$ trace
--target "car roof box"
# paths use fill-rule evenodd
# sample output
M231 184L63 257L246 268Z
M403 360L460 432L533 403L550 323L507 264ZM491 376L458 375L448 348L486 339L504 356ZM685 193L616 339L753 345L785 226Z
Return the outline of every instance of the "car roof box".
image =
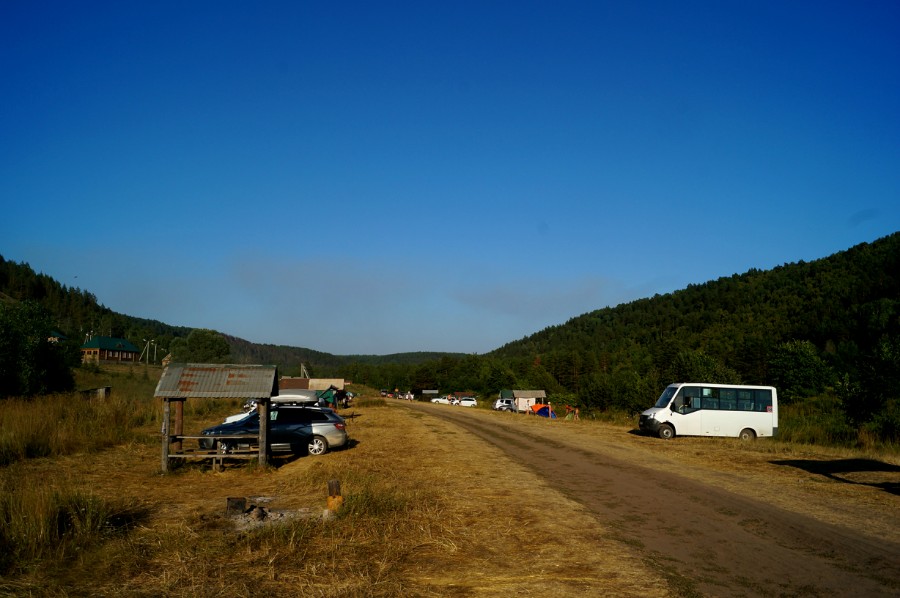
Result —
M281 393L270 398L273 403L315 403L319 401L316 391L314 390L292 389L289 393Z

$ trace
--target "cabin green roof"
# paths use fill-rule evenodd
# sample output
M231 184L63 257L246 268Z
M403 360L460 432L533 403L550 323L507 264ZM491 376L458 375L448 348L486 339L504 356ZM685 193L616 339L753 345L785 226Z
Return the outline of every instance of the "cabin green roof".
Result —
M119 338L100 336L95 336L81 346L82 349L97 349L113 351L127 351L139 353L140 349L125 339Z

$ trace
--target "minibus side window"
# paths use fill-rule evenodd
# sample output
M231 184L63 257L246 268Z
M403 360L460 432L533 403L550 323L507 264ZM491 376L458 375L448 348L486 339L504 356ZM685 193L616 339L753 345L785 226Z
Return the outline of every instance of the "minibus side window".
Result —
M718 389L712 388L702 388L702 408L705 409L718 410L719 408Z
M767 389L759 389L754 391L755 395L756 411L765 412L772 412L772 400L771 391Z
M735 389L719 389L720 409L725 410L737 410L737 394Z
M681 392L682 400L676 399L676 405L679 406L684 405L683 409L678 409L683 413L687 413L701 408L700 389L696 387L684 387Z

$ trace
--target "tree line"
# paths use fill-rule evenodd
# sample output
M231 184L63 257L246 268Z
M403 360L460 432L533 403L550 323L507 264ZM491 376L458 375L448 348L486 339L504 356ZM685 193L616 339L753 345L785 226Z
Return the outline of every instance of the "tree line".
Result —
M634 414L650 405L666 385L677 380L776 385L783 402L788 404L827 394L837 401L848 426L864 427L881 438L900 440L900 232L818 260L788 264L766 271L754 269L673 292L583 314L482 355L430 353L338 356L303 348L257 344L211 331L197 331L117 314L99 304L90 292L67 288L26 265L0 260L0 325L17 329L8 322L17 302L32 301L47 312L41 326L49 322L76 339L69 346L79 346L87 329L136 341L151 337L190 360L192 333L197 346L215 346L215 360L278 365L284 375L297 375L302 362L314 377L341 377L382 389L465 391L491 398L503 388L544 389L555 401L579 405L583 412L615 409ZM39 318L33 310L15 317ZM0 351L10 355L14 350L6 346Z
M826 395L837 401L847 427L861 428L888 442L900 441L900 232L817 261L788 264L766 271L755 269L676 291L580 315L563 324L550 327L481 356L448 356L417 365L390 364L379 367L357 363L338 368L347 377L385 388L459 390L493 396L502 388L543 389L558 402L578 404L584 411L619 410L634 414L650 406L667 384L682 381L775 385L785 405Z
M388 364L415 364L445 355L441 353L409 353L383 356L371 355L339 356L306 348L255 343L216 331L173 326L158 321L118 313L105 306L91 292L61 284L50 276L37 272L28 264L7 260L0 256L0 390L0 398L69 390L73 383L70 369L80 364L80 346L89 338L97 335L125 339L143 350L152 339L152 354L144 357L148 363L158 363L167 355L177 362L260 364L277 365L283 375L299 376L302 363L315 377L335 377L337 368L350 363L370 364L376 366Z

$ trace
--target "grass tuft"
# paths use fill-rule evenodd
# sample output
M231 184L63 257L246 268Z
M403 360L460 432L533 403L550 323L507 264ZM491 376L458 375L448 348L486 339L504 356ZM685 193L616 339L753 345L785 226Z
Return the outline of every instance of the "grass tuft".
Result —
M26 568L32 563L44 559L65 560L79 551L131 529L146 517L148 511L133 500L109 501L81 490L67 489L55 489L44 486L32 487L12 487L7 477L0 498L0 572Z

